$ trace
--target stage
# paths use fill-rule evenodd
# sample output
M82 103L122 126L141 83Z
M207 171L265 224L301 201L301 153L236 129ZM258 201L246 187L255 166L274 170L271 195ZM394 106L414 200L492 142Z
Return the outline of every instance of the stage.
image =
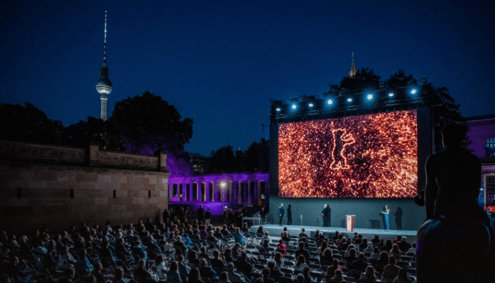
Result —
M328 234L337 231L342 234L347 235L352 237L355 232L370 240L376 235L385 240L393 240L399 235L407 237L407 242L411 243L416 241L416 237L417 231L413 230L391 230L387 231L384 229L378 229L356 228L351 232L346 231L345 227L331 227L311 226L289 225L285 225L280 226L275 224L269 224L265 225L262 225L264 230L269 232L270 236L280 237L284 227L287 227L288 232L292 236L298 236L302 228L305 228L306 232L309 236L313 236L315 231L317 229L324 233L327 238ZM256 232L259 226L260 225L253 225L251 228L251 232Z

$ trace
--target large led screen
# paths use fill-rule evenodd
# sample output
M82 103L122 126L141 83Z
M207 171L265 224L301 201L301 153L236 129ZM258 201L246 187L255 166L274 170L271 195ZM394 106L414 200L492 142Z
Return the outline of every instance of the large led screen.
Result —
M279 196L286 197L323 198L408 198L417 195L418 176L417 110L412 110L395 112L374 114L341 118L290 123L279 125L278 136Z

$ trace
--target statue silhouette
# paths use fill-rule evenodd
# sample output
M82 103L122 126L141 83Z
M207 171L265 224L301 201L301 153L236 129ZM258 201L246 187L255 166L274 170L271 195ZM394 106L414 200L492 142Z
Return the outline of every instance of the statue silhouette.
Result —
M426 208L426 222L419 228L417 236L417 266L418 282L488 282L494 268L489 268L493 263L493 234L488 216L478 204L477 199L479 192L481 176L481 164L479 158L466 149L461 148L461 144L467 132L467 127L459 124L450 124L445 127L442 133L445 150L430 156L425 163L427 182L423 197L415 199L420 206L424 202Z

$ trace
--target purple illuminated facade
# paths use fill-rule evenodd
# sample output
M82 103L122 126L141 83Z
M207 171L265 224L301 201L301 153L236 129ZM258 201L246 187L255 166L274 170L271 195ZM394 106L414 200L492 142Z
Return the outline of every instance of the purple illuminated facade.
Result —
M180 204L185 204L190 206L193 211L202 204L205 209L210 208L212 215L221 215L223 206L233 207L242 206L267 206L269 197L269 173L233 173L229 174L217 174L182 177L170 177L168 181L169 205Z
M468 135L473 144L469 144L469 149L480 158L482 165L482 171L481 182L484 194L483 195L483 200L480 200L484 205L485 210L491 213L495 213L495 115L491 115L489 116L484 116L468 118L467 124L469 125L469 130Z

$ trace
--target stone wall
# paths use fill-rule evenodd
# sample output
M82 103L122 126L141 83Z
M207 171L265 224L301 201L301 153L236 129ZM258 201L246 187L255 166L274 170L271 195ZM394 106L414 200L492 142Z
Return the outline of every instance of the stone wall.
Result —
M102 225L109 220L112 225L136 223L149 217L156 221L160 218L162 210L168 207L168 182L169 174L166 169L166 155L155 157L99 151L98 146L92 145L89 150L64 147L24 144L0 141L0 227L6 231L18 233L31 232L46 225L53 230L64 230L84 222L89 225L97 224ZM68 152L79 152L76 158L66 158Z

